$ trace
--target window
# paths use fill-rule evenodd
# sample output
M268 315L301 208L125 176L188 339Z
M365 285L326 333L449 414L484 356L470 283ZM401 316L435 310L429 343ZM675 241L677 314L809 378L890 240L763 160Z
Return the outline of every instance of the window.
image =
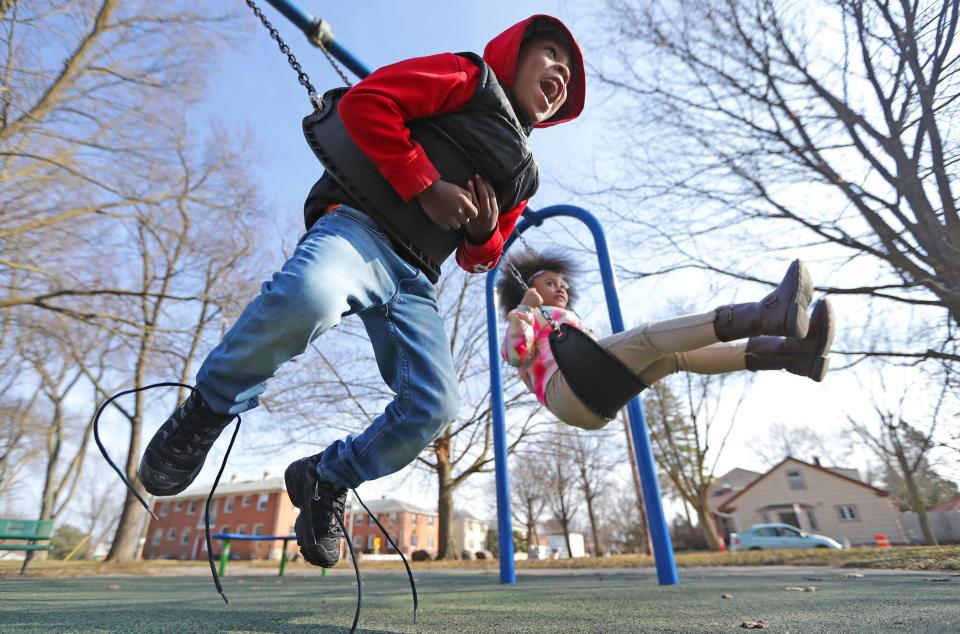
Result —
M197 500L190 500L187 511L188 516L189 515L194 515L196 511L197 505Z
M373 516L371 514L367 519L367 524L370 526L374 526L375 524L375 520Z
M362 536L357 535L359 536L354 536L353 541L354 539L354 546L357 548L362 548L363 544L363 540Z
M389 515L389 520L392 522L396 522L397 518L397 513L395 512L390 512Z
M779 527L777 530L781 537L800 537L801 535L800 531L792 527Z
M163 535L163 529L155 529L151 542L152 546L159 546L161 542Z
M169 507L169 502L163 502L160 507L159 517L163 517L167 516Z
M415 534L411 534L410 541L411 546L416 547L417 545L417 535Z
M810 528L813 531L819 530L818 524L816 520L815 514L813 509L806 509L807 516Z
M859 516L856 509L856 505L842 505L836 507L839 520L842 521L859 521Z
M172 541L176 539L176 535L177 531L176 528L171 528L168 530L167 539L168 541Z
M429 549L433 549L434 547L434 541L433 537L428 537L427 544L427 548Z
M787 471L787 477L790 490L800 490L806 488L803 475L800 471Z
M224 513L228 513L232 512L234 505L234 498L231 496L229 496L224 499Z
M241 507L246 508L250 506L251 499L251 495L244 495L241 499Z
M363 516L359 514L355 516L355 521L354 519L355 524L359 525L363 524L364 520Z
M258 523L254 525L253 530L253 535L263 535L263 525L262 523Z
M766 527L758 528L753 531L754 536L761 537L774 537L778 535L776 528Z
M418 521L418 517L416 513L411 513L410 517L411 519L411 523L415 525Z
M225 534L229 533L229 526L227 525L223 525L221 528L220 533L224 533Z
M258 511L266 511L269 500L269 493L262 493L259 497L257 508Z
M430 515L431 516L427 516L427 525L429 526L433 526L434 524L434 516Z
M189 543L190 539L190 535L191 531L189 527L183 529L181 537L181 544L185 545Z
M375 536L371 534L372 535L368 535L367 540L367 549L372 551L374 547L374 542Z
M179 500L175 502L174 507L174 512L178 512L182 511L183 507L183 501Z
M237 526L236 533L240 535L241 535L245 534L246 528L245 524L240 524Z

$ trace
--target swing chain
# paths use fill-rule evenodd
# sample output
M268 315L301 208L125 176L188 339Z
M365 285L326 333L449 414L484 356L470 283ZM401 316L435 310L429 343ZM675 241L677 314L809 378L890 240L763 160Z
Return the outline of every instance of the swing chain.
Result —
M253 0L245 0L247 4L269 32L270 35L277 43L281 52L287 56L288 62L293 69L298 75L298 82L307 89L309 98L314 107L319 110L321 108L317 93L308 76L290 49L282 39L277 29L273 26Z
M327 59L330 64L343 81L346 86L350 87L354 86L348 77L342 67L338 64L333 56L319 37L313 40Z

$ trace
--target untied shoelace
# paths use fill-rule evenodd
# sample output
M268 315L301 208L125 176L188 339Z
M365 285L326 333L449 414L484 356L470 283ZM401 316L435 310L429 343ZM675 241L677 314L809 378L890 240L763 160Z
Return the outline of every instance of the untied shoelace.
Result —
M194 391L196 387L176 382L162 382L123 391L109 397L98 409L93 420L93 428L95 441L103 457L155 521L159 519L139 491L131 484L124 473L114 462L100 439L99 428L100 417L108 405L121 396L161 387L173 387L184 388ZM204 511L206 548L210 567L216 589L227 605L229 602L224 592L213 558L210 524L210 510L215 494L240 428L241 417L237 414L237 422L219 470L207 498ZM406 557L385 528L362 500L355 489L351 489L361 505L375 523L393 549L400 555L409 579L413 601L413 620L415 624L418 605L418 596L412 571ZM357 586L357 602L355 614L350 632L355 632L360 618L362 597L362 584L359 565L353 544L348 538L341 514L335 513L337 520L344 535L355 571Z

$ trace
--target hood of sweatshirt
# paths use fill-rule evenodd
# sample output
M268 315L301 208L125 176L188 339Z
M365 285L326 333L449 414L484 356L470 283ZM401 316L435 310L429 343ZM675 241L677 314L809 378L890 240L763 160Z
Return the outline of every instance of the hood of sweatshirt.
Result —
M512 90L514 82L521 44L525 38L551 32L559 32L565 35L571 56L571 77L567 87L567 100L554 116L533 126L537 128L547 127L575 119L583 111L586 85L583 58L579 45L567 27L557 18L543 14L537 14L517 23L492 39L485 48L483 58L496 74L501 84Z

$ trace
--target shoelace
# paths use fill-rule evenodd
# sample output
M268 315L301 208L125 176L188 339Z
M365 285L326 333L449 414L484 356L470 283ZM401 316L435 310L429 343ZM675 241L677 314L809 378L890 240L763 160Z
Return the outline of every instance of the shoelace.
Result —
M134 494L146 510L155 520L160 520L141 495L129 481L124 473L114 462L100 439L99 430L99 423L101 415L108 405L118 398L122 396L160 387L171 387L186 388L194 392L196 387L176 382L162 382L141 387L122 391L108 398L98 409L95 415L93 423L95 441L103 457L119 476L130 492ZM226 604L230 604L224 592L214 561L212 548L209 512L213 498L240 428L241 417L237 414L237 422L226 452L206 502L204 511L205 525L205 537L208 559L216 589Z
M162 382L120 392L110 397L98 408L93 421L93 428L95 441L103 457L118 475L122 481L155 520L160 520L141 495L129 481L124 473L114 462L100 439L99 428L100 417L108 405L122 396L160 387L171 387L186 388L194 391L196 387L175 382ZM238 434L242 418L237 414L237 422L222 462L207 498L204 510L205 530L205 537L208 561L216 589L226 604L230 604L224 592L214 561L212 546L210 524L210 510L213 499ZM404 554L382 524L362 500L355 489L351 489L361 505L375 523L390 545L400 556L408 576L413 598L413 622L416 623L418 604L418 596L411 568ZM357 584L357 604L350 633L355 632L360 618L362 597L362 583L359 564L353 544L348 535L341 513L334 513L348 547L355 572Z

